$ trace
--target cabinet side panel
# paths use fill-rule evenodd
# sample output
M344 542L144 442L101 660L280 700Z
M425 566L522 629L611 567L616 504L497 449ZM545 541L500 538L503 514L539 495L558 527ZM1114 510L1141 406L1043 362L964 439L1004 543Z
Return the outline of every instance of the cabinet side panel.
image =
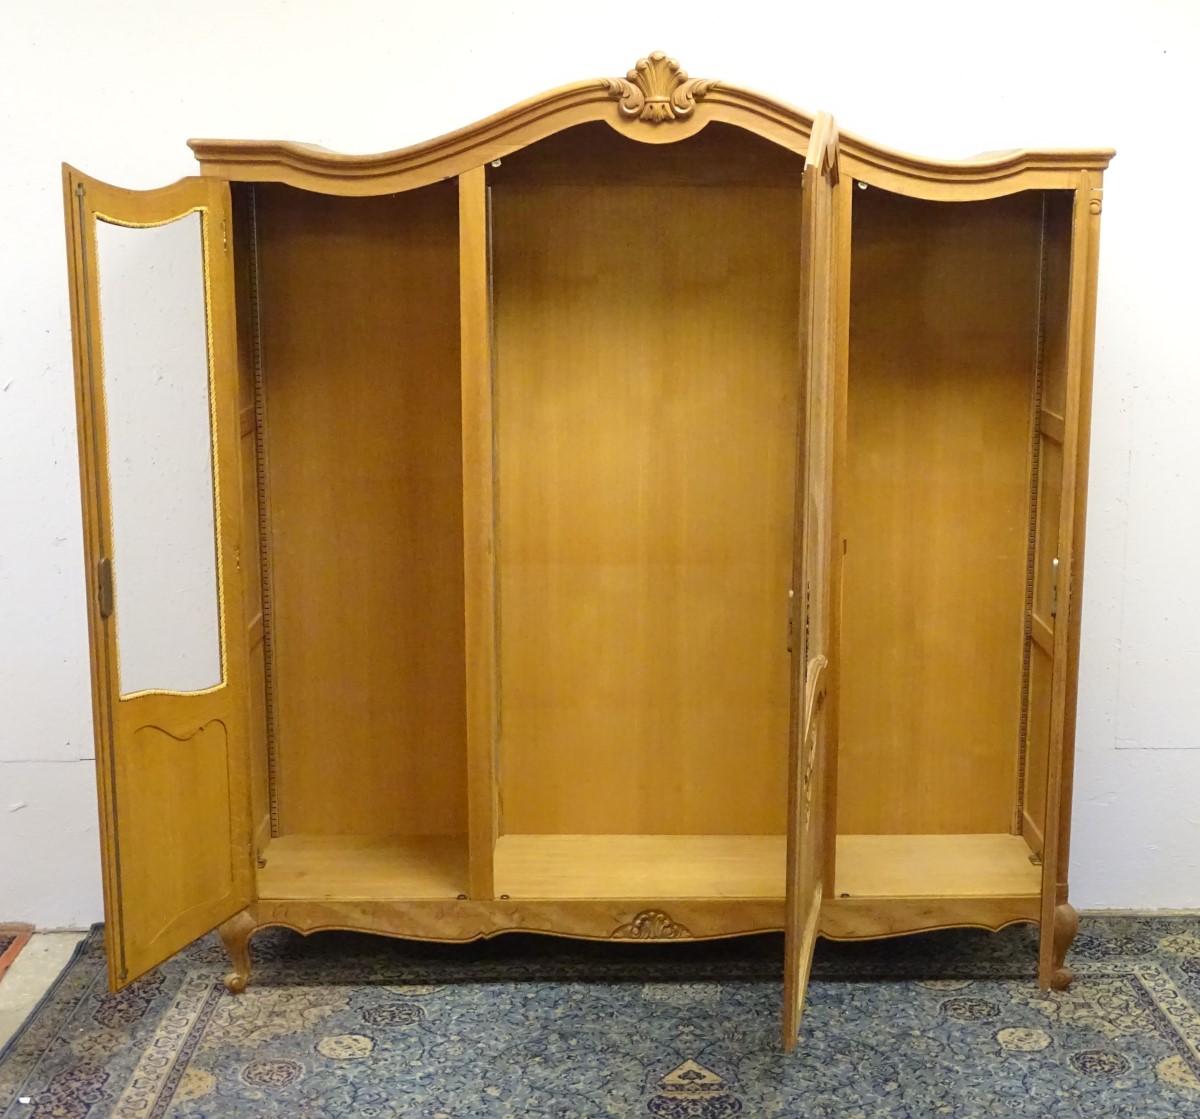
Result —
M855 192L844 538L838 825L841 834L1009 832L1016 798L1028 525L1029 409L1036 361L1041 197L1030 193L980 203L931 203L871 190Z
M496 178L493 186L499 590L500 766L505 833L772 834L785 827L789 683L785 612L791 576L798 342L799 186L649 184L634 182L547 185Z
M461 835L466 828L462 489L458 290L458 200L453 181L399 195L349 200L274 186L258 186L259 283L270 522L273 684L280 834Z

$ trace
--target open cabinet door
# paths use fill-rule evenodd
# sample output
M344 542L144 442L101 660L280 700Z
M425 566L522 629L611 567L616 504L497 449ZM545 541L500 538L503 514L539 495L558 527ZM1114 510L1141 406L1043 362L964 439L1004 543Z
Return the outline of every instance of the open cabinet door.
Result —
M75 359L93 696L110 986L118 989L249 904L252 886L247 767L247 680L240 590L238 428L228 184L194 177L152 192L115 189L63 167Z
M824 773L826 697L830 651L830 530L832 475L832 391L834 322L834 187L837 181L837 132L832 117L822 112L814 122L803 178L801 239L801 364L803 409L799 426L790 655L792 664L783 1028L783 1047L790 1052L796 1043L818 930L826 862L824 848L826 805Z
M1045 199L1043 215L1043 326L1036 397L1035 488L1032 528L1032 584L1026 626L1026 735L1023 771L1024 806L1021 830L1035 851L1041 850L1043 869L1038 985L1064 990L1073 978L1063 959L1076 933L1079 918L1068 900L1068 871L1084 539L1099 228L1102 194L1096 173L1084 171L1073 192L1053 192Z

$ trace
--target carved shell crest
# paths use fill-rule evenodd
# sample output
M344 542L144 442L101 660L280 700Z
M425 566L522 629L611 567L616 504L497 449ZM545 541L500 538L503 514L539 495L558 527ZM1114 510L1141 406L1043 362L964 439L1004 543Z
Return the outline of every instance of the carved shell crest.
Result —
M669 939L690 938L692 934L686 927L673 921L668 914L661 910L649 909L639 913L629 922L618 927L612 934L613 939Z
M696 101L702 99L718 82L714 79L691 79L676 60L669 58L661 51L657 51L645 58L641 59L625 78L606 79L608 90L611 96L619 100L619 111L624 117L656 124L688 117L694 110Z

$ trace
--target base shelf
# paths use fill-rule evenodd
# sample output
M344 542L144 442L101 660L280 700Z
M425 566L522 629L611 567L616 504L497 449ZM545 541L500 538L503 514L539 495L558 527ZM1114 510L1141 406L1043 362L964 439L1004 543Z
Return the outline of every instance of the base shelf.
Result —
M264 850L265 865L258 870L258 896L275 900L305 900L444 899L464 896L468 888L467 838L438 836L390 837L307 835L289 835L272 839Z
M835 896L857 898L887 897L926 898L1018 897L1041 894L1041 867L1030 862L1031 850L1022 836L1003 834L961 834L957 835L852 835L838 836Z
M782 898L785 892L786 844L784 836L560 835L504 835L497 841L495 861L496 892L516 898ZM1030 862L1030 849L1021 837L1004 834L963 835L847 835L838 837L835 897L866 898L953 898L1033 896L1040 892L1040 868Z
M517 899L565 900L616 899L736 899L776 901L784 897L786 842L782 835L510 835L498 837L495 852L495 895ZM292 835L271 839L264 852L265 865L258 870L258 896L265 899L366 901L458 899L468 894L468 854L466 837L390 837ZM1030 849L1022 837L1003 834L966 835L850 835L837 837L837 881L829 899L1021 898L1040 894L1041 869L1030 862Z
M498 838L495 856L495 891L513 897L556 899L579 898L772 898L783 896L785 845L782 836L740 835L533 835L509 834Z

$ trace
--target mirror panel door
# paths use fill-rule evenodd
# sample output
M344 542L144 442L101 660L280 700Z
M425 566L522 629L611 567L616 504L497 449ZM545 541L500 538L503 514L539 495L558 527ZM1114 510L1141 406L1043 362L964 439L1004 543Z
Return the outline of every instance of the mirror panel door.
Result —
M139 192L116 189L64 167L89 602L95 724L111 987L120 988L248 904L251 890L246 733L248 702L240 580L239 454L228 184L188 178L162 190Z

